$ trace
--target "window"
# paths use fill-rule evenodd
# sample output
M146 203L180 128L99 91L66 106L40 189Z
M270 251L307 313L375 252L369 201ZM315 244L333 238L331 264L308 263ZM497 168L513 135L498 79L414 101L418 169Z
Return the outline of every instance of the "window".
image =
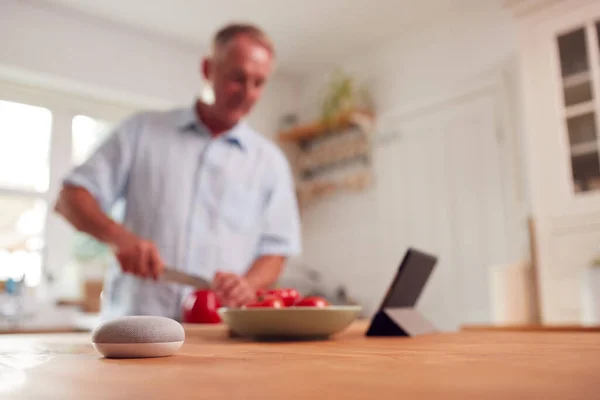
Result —
M42 268L42 253L44 246L44 225L47 209L47 203L39 198L14 195L0 196L0 208L2 212L0 220L0 280L5 280L9 278L18 279L24 276L27 285L34 286L40 284Z
M110 133L111 126L108 122L94 119L90 117L82 115L78 115L73 118L72 125L72 155L73 161L76 165L83 163L98 147L108 136Z
M25 278L26 285L35 286L40 283L42 271L42 256L44 248L44 233L47 205L44 195L49 189L49 168L50 144L52 125L52 114L48 109L19 103L0 100L0 255L0 280Z
M44 192L48 190L49 182L49 157L52 116L48 109L22 104L5 101L0 101L0 183L1 187L13 189L20 189L29 191Z
M27 286L34 287L47 282L46 276L53 278L53 293L60 297L80 297L81 285L90 270L89 264L105 263L108 252L107 248L90 237L77 232L53 213L54 203L59 192L61 180L73 166L83 163L109 135L114 124L136 111L136 108L100 102L82 97L74 97L61 93L38 90L0 82L0 281L24 278ZM114 207L112 217L118 220L122 220L125 203L121 202Z

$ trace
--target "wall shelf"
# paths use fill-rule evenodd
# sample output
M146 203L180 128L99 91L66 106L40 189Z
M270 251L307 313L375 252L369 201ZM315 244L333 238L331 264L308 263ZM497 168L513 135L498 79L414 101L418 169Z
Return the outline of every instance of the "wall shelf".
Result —
M371 134L374 128L374 114L368 110L357 109L339 114L330 124L318 121L298 126L292 129L279 133L278 138L281 144L291 145L293 155L289 155L295 175L296 186L300 204L304 205L317 198L344 189L351 191L362 190L372 182L372 145Z
M582 84L589 83L591 82L591 75L589 71L583 71L583 72L572 74L568 76L563 77L563 87L566 89L578 86Z
M567 118L575 118L584 115L594 113L595 109L594 102L592 101L586 101L586 102L573 105L566 107L565 113Z
M300 125L289 130L278 133L278 141L295 143L313 140L339 131L349 127L359 125L363 126L367 124L372 124L374 120L374 115L370 110L357 109L349 112L342 113L334 119L330 125L322 121L316 121L312 123Z
M597 153L599 149L597 141L590 141L588 142L580 143L571 145L571 156L574 157L592 154Z

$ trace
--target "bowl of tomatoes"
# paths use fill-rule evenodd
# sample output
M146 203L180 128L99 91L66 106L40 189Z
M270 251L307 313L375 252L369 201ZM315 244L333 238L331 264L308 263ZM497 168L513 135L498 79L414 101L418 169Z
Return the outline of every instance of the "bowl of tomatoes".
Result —
M221 319L238 336L262 339L323 339L340 332L347 328L360 314L362 307L357 305L331 305L325 298L317 296L301 296L297 290L290 288L280 289L258 292L256 301L239 308L230 308L222 307L217 310Z

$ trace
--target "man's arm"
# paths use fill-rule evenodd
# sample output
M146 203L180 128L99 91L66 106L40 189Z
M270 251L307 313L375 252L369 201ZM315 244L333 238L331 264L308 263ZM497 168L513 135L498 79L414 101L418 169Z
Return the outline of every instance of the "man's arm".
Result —
M265 289L275 284L284 267L286 257L278 255L262 255L253 264L245 276L240 276L233 273L229 273L217 272L214 282L214 289L217 296L223 301L225 306L232 307L237 307L246 304L255 300L258 289Z
M254 290L263 289L271 286L275 284L283 270L287 257L279 255L263 255L258 258L247 273L245 277L249 284Z
M141 276L158 276L162 270L162 262L155 247L152 243L137 237L109 217L105 211L111 208L115 201L126 193L128 179L135 150L136 137L139 131L139 121L135 116L123 122L86 162L76 168L67 175L55 206L55 211L66 219L75 229L88 234L113 248L123 270Z
M112 246L118 242L118 237L124 236L125 230L116 222L104 213L96 200L86 188L65 184L60 193L54 209L57 213L63 217L77 230L88 234L102 242Z

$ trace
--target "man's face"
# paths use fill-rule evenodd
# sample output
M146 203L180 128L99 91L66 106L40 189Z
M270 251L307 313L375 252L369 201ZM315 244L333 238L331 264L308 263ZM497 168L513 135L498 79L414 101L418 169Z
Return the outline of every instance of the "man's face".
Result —
M272 68L272 56L267 49L247 36L238 36L215 54L213 59L205 61L204 66L205 77L213 83L214 99L213 110L218 118L224 122L233 125L250 112L261 95Z

